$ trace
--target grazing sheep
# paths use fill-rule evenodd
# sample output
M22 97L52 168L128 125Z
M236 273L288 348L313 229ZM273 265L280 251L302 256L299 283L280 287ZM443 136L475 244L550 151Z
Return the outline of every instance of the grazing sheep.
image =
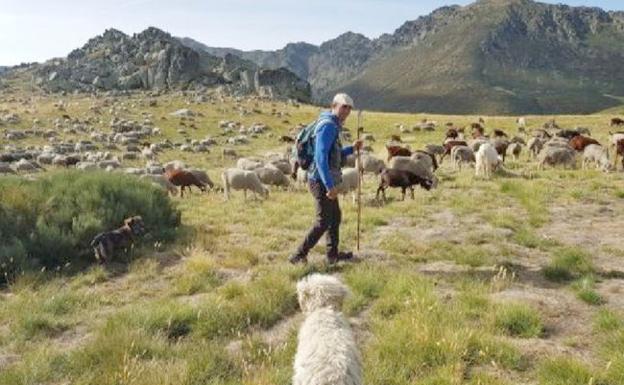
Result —
M198 187L202 192L206 191L206 185L202 182L192 173L188 171L184 170L174 169L176 170L170 170L165 172L165 176L167 180L175 186L180 186L180 197L183 197L184 188L188 187L190 193L191 188L189 187L193 185Z
M421 150L417 150L412 153L411 158L412 159L418 162L423 162L429 164L429 167L433 173L435 171L438 169L438 164L435 155L426 151Z
M619 126L624 125L624 120L620 118L616 117L610 120L610 126Z
M476 153L481 145L490 141L484 138L478 138L480 139L475 139L471 140L468 142L468 146L471 148L474 153Z
M282 171L271 164L254 169L253 171L257 174L261 182L266 185L272 185L276 186L289 187L290 183L287 177Z
M538 169L543 169L546 164L553 166L563 164L566 169L569 165L572 168L576 168L576 160L575 156L576 152L568 146L550 145L552 146L547 146L539 153L538 158Z
M223 148L222 151L222 158L228 157L232 157L234 158L238 156L236 151L234 149L228 148Z
M169 162L164 165L164 169L165 171L178 170L182 170L186 168L186 166L184 162L178 160L174 160Z
M16 172L11 168L9 163L4 162L0 162L0 174L5 173L11 174L15 174Z
M254 172L235 168L228 168L222 174L222 179L224 187L225 200L229 200L230 190L243 190L245 199L247 198L247 190L253 191L254 195L259 194L264 197L268 197L269 193L269 189L262 184L258 176Z
M503 130L499 129L495 129L494 128L492 137L495 138L508 138L508 135Z
M214 184L213 182L205 171L197 169L188 169L187 171L194 175L197 179L199 181L205 185L212 189L214 188Z
M360 154L360 163L358 164L356 156L356 167L362 174L367 173L372 173L376 175L380 174L385 168L385 164L383 160L377 158L372 155L368 154Z
M476 163L475 168L475 176L478 177L482 176L488 179L490 178L493 171L501 165L502 161L497 151L493 144L489 143L484 143L486 144L481 145L475 156Z
M398 156L407 156L407 157L411 156L411 150L405 147L400 146L396 145L386 145L387 153L388 151L388 156L387 161L390 161L393 157Z
M584 148L583 155L582 168L586 170L588 163L592 162L595 163L596 167L602 171L607 172L610 170L611 166L608 155L608 150L601 145L593 144L589 144Z
M443 145L444 149L444 153L441 155L440 160L440 164L442 163L445 156L450 155L452 148L460 145L467 146L467 142L462 140L453 140L449 141L446 141Z
M139 176L140 179L149 180L153 184L161 188L166 191L172 195L177 195L177 187L170 182L164 175L158 175L147 174Z
M521 144L516 142L511 142L507 148L507 154L513 156L514 161L517 161L520 155L522 149L522 145Z
M596 140L592 138L581 135L576 135L578 136L575 136L569 140L569 145L574 149L579 152L582 152L585 148L587 146L591 144L601 145L600 144L597 140Z
M450 128L446 131L445 135L445 139L449 139L454 140L458 139L459 133L456 128Z
M619 131L617 132L609 132L610 138L609 142L609 146L613 148L613 150L615 150L617 145L617 142L623 139L624 139L624 132Z
M356 201L356 194L357 188L359 181L358 168L353 168L348 167L342 169L342 179L340 183L336 187L339 193L345 196L348 192L352 192L352 200L355 205Z
M451 159L453 163L453 167L456 171L457 169L461 170L461 165L464 163L470 164L475 162L475 154L472 149L468 146L455 146L451 151Z
M402 200L405 200L406 189L409 188L411 193L411 198L414 199L414 185L419 185L426 190L430 190L433 186L433 180L427 178L423 178L408 171L393 169L385 169L380 176L380 184L377 190L376 199L379 200L379 194L381 191L384 201L386 200L385 189L389 187L398 187L402 189Z
M502 162L504 162L506 157L507 149L510 143L508 140L499 138L493 140L492 143L498 155L501 156Z
M624 169L624 139L621 139L616 142L615 147L615 155L613 164L615 169L617 170L617 160L618 156L622 156L622 165Z
M559 137L568 139L569 140L575 137L576 136L581 135L577 130L565 129L564 129L555 133L555 135Z
M565 147L571 149L572 149L569 145L569 141L564 138L558 137L554 137L544 143L545 148L546 147Z
M444 147L440 145L434 144L428 144L426 145L425 146L425 151L431 154L441 156L444 152Z
M292 174L293 170L291 164L288 160L282 159L274 159L269 162L269 164L275 167L280 170L280 171L286 175L288 175Z
M239 158L236 164L236 168L244 170L251 171L264 166L264 163L261 161L256 159L244 158Z
M516 121L518 128L525 128L526 126L526 118L524 117L518 117Z
M318 274L312 274L299 281L297 285L297 295L300 306L306 318L299 331L297 350L294 361L293 385L362 385L362 371L360 355L351 329L341 310L344 299L348 294L348 290L336 277Z
M393 158L388 164L388 168L409 171L418 176L424 179L428 179L433 181L432 187L436 187L438 182L437 178L433 173L430 166L430 163L422 160L417 161L409 157L398 156Z

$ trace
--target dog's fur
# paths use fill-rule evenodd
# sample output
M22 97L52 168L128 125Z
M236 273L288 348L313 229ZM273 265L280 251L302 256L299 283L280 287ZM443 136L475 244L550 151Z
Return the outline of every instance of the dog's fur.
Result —
M297 291L299 304L306 317L298 336L298 346L294 363L293 385L362 385L361 359L349 324L341 312L342 303L349 290L336 278L328 275L314 274L299 281L297 285Z
M145 230L144 222L141 216L134 216L124 220L124 225L117 229L110 231L97 234L92 241L90 245L94 250L96 260L100 263L104 263L110 260L113 256L113 252L117 249L129 247L133 242L134 236L143 234Z

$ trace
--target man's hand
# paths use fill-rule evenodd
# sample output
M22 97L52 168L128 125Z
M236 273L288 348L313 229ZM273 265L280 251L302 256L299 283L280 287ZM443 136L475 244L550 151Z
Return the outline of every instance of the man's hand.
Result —
M327 191L326 195L328 199L333 200L337 199L338 193L338 191L336 187L332 187L329 191Z
M357 141L353 142L354 151L362 150L363 146L363 141L361 140L355 140Z

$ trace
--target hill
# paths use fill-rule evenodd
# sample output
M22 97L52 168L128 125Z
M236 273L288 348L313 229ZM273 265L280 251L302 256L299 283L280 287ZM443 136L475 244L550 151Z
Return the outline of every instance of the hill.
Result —
M352 93L360 106L376 110L451 113L510 114L588 113L603 110L619 103L608 95L624 95L624 68L618 64L624 59L624 12L608 12L595 8L545 4L528 0L480 0L467 6L451 6L439 8L430 14L405 23L391 34L386 34L374 39L348 32L317 47L299 43L274 52L266 51L243 52L230 49L203 48L217 56L230 53L269 67L284 66L310 82L314 99L324 103L336 90L346 90Z
M119 30L111 29L91 39L81 48L73 50L66 58L53 59L41 64L35 64L30 67L33 79L35 84L49 91L74 91L151 89L156 90L182 89L221 86L236 94L255 93L276 97L289 97L305 101L309 99L310 90L308 84L286 69L267 69L233 55L226 55L221 58L187 47L167 33L152 26L143 32L129 36Z

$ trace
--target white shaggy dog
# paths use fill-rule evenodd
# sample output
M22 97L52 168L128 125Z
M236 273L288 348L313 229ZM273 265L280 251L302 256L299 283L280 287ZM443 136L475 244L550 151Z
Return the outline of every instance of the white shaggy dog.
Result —
M298 347L295 358L294 367L293 385L362 385L362 373L360 356L350 326L341 312L342 303L348 292L348 288L333 276L314 274L300 280L297 285L298 300L301 308L306 316L298 335Z

